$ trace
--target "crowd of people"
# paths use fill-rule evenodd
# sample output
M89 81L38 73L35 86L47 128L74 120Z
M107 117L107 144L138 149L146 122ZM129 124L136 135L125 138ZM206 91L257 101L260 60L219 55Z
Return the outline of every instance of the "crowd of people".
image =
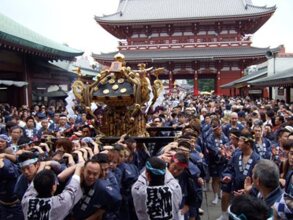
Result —
M51 106L24 106L17 108L5 104L0 106L0 219L27 219L32 220L61 219L142 220L153 219L198 220L204 212L201 208L204 192L210 190L215 194L211 204L221 203L222 214L217 220L240 219L258 220L271 219L293 219L293 106L281 100L271 100L265 99L253 100L248 97L196 96L188 94L183 97L166 97L162 104L147 115L147 127L168 127L169 129L156 129L148 131L151 137L173 137L173 142L157 141L150 143L141 143L126 135L122 135L117 143L102 143L100 128L105 106L98 106L95 112L95 120L81 106L76 106L74 115L69 115L62 109L57 110Z

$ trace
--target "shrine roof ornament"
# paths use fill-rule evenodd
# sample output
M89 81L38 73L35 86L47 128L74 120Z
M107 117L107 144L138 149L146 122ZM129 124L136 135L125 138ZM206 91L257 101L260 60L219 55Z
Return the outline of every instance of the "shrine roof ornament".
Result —
M84 53L82 51L71 48L63 44L58 43L43 36L39 34L20 24L4 15L0 13L0 46L9 49L31 54L49 58L49 59L72 60L74 57L82 55Z
M250 0L185 0L183 1L177 0L120 0L117 12L111 15L99 16L94 17L98 23L122 23L143 22L171 20L188 20L193 19L204 20L209 19L249 17L253 16L271 14L276 10L276 6L269 7L265 6L254 6Z

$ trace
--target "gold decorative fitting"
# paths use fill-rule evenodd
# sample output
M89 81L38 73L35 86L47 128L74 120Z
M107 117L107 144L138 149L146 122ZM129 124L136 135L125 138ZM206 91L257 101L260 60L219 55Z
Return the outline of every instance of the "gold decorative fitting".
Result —
M149 109L152 109L161 92L165 89L159 77L164 72L164 68L157 68L153 70L153 67L147 68L146 63L139 64L137 70L134 70L127 66L124 55L118 53L115 58L110 67L96 74L91 84L90 81L85 75L81 73L79 67L75 70L79 78L72 84L72 88L75 98L86 108L86 112L92 116L94 121L99 121L100 123L93 123L100 138L104 136L121 136L121 134L125 134L128 136L149 136L146 130L146 117L145 106L149 104ZM107 106L103 112L102 117L95 116L90 107L92 102L100 103ZM148 78L152 73L155 77L154 81L150 86L150 82ZM153 93L153 97L149 97L151 92ZM97 125L101 123L101 126Z
M116 84L112 86L113 91L114 90L116 90L120 87Z
M120 84L124 82L124 80L125 79L121 78L119 79L118 80L119 85Z
M106 90L103 90L103 94L109 94L109 90L108 89L104 89Z
M120 88L120 93L124 93L128 90L126 88L122 88L121 90Z
M109 82L109 84L114 84L115 83L115 79L110 79Z

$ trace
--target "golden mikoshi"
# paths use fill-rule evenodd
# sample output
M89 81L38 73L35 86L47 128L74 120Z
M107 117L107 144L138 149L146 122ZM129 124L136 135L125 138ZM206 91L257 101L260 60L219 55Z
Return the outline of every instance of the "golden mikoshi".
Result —
M120 136L123 134L138 136L148 136L146 129L145 110L146 102L149 106L150 110L163 89L163 85L157 76L165 70L162 68L156 68L153 73L156 78L152 86L148 78L148 76L153 68L151 67L146 69L146 64L139 64L137 70L134 70L126 66L125 56L119 53L115 56L115 60L111 63L111 67L98 74L95 81L91 84L87 84L83 83L82 75L78 71L78 80L75 81L72 86L73 92L77 100L81 102L86 108L89 114L91 114L95 120L98 120L91 110L91 103L94 102L106 104L106 106L103 112L103 120L101 121L101 125L95 127L104 134L110 136ZM150 95L151 91L153 94L152 100L150 100ZM121 126L116 126L118 124Z

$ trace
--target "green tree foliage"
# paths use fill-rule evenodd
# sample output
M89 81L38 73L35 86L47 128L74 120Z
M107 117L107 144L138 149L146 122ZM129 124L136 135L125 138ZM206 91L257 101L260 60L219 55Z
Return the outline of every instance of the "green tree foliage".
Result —
M205 91L209 92L213 90L215 90L215 79L199 79L198 81L198 85L199 91L203 91L201 92Z

